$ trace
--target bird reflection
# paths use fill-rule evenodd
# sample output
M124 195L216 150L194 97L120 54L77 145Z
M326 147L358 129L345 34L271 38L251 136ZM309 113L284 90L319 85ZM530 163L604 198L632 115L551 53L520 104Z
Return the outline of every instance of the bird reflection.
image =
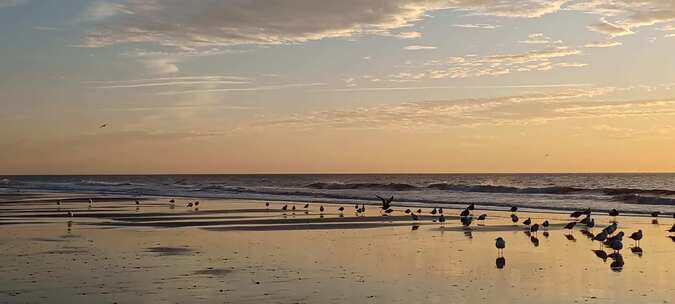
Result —
M631 247L631 252L639 257L642 257L644 252L642 248L640 247Z
M495 263L497 268L499 269L503 269L505 267L506 263L506 261L504 257L497 257Z
M464 231L464 235L468 238L471 239L473 238L472 231Z
M411 230L413 231L418 230L420 226L418 225L412 225Z
M622 255L619 253L614 253L609 256L609 257L613 259L613 261L610 265L610 267L613 271L617 272L621 272L623 270L624 262Z
M675 236L668 236L671 240L671 241L675 242Z
M597 257L603 260L603 262L607 262L606 261L608 257L607 253L603 250L593 250L593 251Z
M537 237L533 236L531 236L530 239L531 243L535 246L533 247L538 247L539 245L539 239Z
M544 231L543 234L544 237L547 238L548 238L550 234L549 233L548 231Z
M653 219L651 222L652 224L656 225L660 224L659 223L657 219Z
M576 242L576 238L571 234L565 234L566 239L573 242Z

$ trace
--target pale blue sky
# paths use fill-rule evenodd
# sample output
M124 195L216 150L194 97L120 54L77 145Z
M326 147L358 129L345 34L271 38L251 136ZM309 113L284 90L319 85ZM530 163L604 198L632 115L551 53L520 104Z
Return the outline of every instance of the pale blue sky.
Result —
M234 0L187 1L173 0L0 0L0 148L0 173L58 173L233 172L522 171L675 171L675 164L652 154L653 163L613 167L611 162L596 166L586 161L551 160L531 167L526 158L510 157L507 165L470 167L473 156L495 157L495 153L515 154L521 148L538 155L542 147L507 148L492 139L526 140L528 131L547 137L563 137L569 144L591 145L585 153L601 155L611 145L633 145L636 138L649 137L651 141L619 158L624 162L653 152L655 146L674 148L671 120L675 107L672 89L675 79L675 3L664 0L521 1L511 0L398 1ZM379 160L380 147L390 149L410 140L410 134L418 134L414 144L434 146L432 136L444 136L446 144L434 151ZM129 153L124 161L114 160L119 151L101 147L110 145L122 150L131 150L141 141L147 153ZM470 147L455 152L460 162L433 165L453 147ZM183 151L167 150L173 143L194 147ZM346 156L323 157L338 146ZM282 153L274 153L280 143L294 143ZM583 137L581 129L593 131L592 139ZM306 158L308 162L297 162L294 157Z

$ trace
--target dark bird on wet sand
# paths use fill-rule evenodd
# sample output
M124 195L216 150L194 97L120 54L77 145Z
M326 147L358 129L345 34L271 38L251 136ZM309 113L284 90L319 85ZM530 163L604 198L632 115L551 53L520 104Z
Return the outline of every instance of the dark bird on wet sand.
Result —
M168 201L171 203L175 203L175 201L176 200L172 199Z
M617 230L618 226L616 223L612 223L612 224L604 228L603 231L604 231L609 235L613 234L616 230Z
M321 205L319 209L322 214L324 211L325 210L323 206Z
M609 214L609 216L615 217L619 215L619 211L615 210L617 209L614 209L610 210L608 214Z
M512 206L510 209L511 212L517 212L518 208L517 206Z
M281 209L281 210L286 211L288 209L288 205L284 205Z
M195 201L194 204L195 207L199 206L200 202L199 201Z
M514 224L517 223L519 219L517 215L513 214L511 215L511 219Z
M639 242L643 237L643 233L641 229L636 232L633 233L628 237L636 241L636 246L640 247L639 246Z
M108 126L108 124L106 123L101 125L100 124L99 128L104 128Z
M470 215L470 213L469 209L464 209L460 214L460 216L466 216Z
M609 247L613 249L615 252L619 252L623 247L623 245L621 241L617 239L613 239L609 245Z
M474 205L473 203L469 205L466 209L469 210L475 210L475 203Z
M403 212L406 214L410 214L412 212L411 209L407 209Z
M544 228L548 228L549 226L550 225L548 220L545 220L542 224L542 225Z
M581 216L584 213L581 211L575 211L571 213L570 216L571 217L577 218Z
M439 217L438 221L442 224L444 224L446 220L443 214L442 213Z
M421 209L417 209L416 213L421 214L422 212L422 210Z
M412 220L416 221L420 219L419 218L418 215L414 214L415 213L410 213Z
M539 224L536 224L536 223L530 227L530 232L532 233L536 233L539 229Z
M55 203L59 206L61 205L61 201L60 200Z
M267 209L269 209L270 203L268 202L266 202L265 205Z
M438 210L439 214L441 214L442 216L443 212L443 208L439 208Z
M438 209L434 208L433 209L431 212L432 215L436 215L437 214L437 210Z
M572 230L575 226L578 223L576 222L570 222L563 227L568 230Z
M530 226L531 222L531 220L532 219L528 218L524 221L523 220L523 224L527 226Z
M506 245L505 244L505 240L501 237L499 237L495 239L495 245L498 250L498 253L503 253L503 251Z
M190 208L193 207L193 203L191 202L187 204L186 207Z
M487 214L482 214L478 216L477 220L482 221L483 221L487 218Z
M592 238L593 242L594 241L604 242L607 239L608 235L606 231L603 230Z
M656 212L652 212L651 215L653 217L657 217L661 214L660 213L659 211L654 211Z
M135 202L136 205L140 205L140 203L137 199Z
M304 209L308 209L309 207L309 203L305 204L303 207ZM355 208L358 208L358 204L357 207Z
M344 212L344 206L343 208L342 206L337 209L342 213Z
M394 199L394 196L392 196L389 198L385 198L381 197L378 195L375 196L382 201L382 210L386 210L389 209L391 204Z
M294 205L293 204L291 209L294 213L296 210L296 206Z

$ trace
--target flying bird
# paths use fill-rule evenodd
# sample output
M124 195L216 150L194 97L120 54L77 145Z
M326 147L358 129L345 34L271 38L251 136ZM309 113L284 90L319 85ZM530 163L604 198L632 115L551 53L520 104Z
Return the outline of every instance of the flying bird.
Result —
M392 196L389 198L385 198L381 197L378 195L375 196L382 201L382 210L386 210L389 209L391 204L394 199L394 196Z

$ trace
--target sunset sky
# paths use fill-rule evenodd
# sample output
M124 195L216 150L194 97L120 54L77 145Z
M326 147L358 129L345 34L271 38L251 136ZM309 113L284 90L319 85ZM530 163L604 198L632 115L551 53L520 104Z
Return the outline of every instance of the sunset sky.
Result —
M389 0L138 0L116 1L52 0L0 0L0 174L244 173L455 172L639 172L675 171L675 0L592 0L588 1L488 0L403 1Z

